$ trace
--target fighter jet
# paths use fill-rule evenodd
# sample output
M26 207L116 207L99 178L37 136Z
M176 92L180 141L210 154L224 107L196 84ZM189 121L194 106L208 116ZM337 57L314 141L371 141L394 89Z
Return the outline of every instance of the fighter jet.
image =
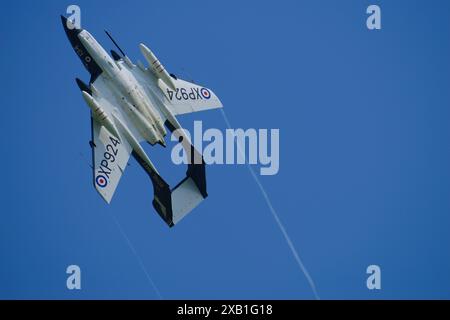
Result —
M111 50L111 57L87 30L77 28L67 17L61 16L63 26L70 43L90 75L90 79L88 85L77 78L76 82L81 91L82 96L90 109L91 119L91 138L93 178L94 187L107 203L111 201L131 154L148 174L152 182L154 193L153 206L164 221L171 227L176 224L207 197L205 167L202 155L195 149L176 117L178 115L218 108L222 108L222 103L212 90L178 78L168 72L150 49L141 43L139 48L150 66L146 67L139 61L135 64L128 58L108 32L105 31L121 54ZM153 145L158 144L165 147L166 128L173 133L183 146L189 159L186 176L172 189L161 176L141 145L142 141Z

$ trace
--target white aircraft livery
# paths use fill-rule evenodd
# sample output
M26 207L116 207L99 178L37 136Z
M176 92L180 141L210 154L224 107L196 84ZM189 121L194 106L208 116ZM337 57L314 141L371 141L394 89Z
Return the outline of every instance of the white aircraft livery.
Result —
M177 115L213 109L222 108L222 104L212 90L180 79L166 71L161 63L147 46L140 44L141 51L150 66L146 68L140 61L135 65L124 53L107 31L105 31L121 54L111 50L111 57L88 31L75 27L69 19L61 16L65 32L74 50L90 74L89 85L77 78L76 82L81 91L83 97L91 111L91 138L93 178L94 187L106 202L110 203L122 175L127 165L130 155L134 157L150 177L154 190L153 206L164 221L171 227L176 224L207 197L205 167L202 155L195 149L176 118ZM160 175L140 144L145 141L153 145L158 144L165 147L166 128L178 138L190 159L185 177L172 189Z

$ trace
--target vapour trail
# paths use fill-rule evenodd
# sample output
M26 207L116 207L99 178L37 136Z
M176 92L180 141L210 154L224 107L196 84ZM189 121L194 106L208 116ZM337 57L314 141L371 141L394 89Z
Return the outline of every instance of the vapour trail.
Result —
M152 279L146 269L144 264L142 260L135 249L130 240L126 234L118 221L114 215L111 215L114 221L120 232L126 241L130 249L135 256L138 261L140 266L147 278L150 284L156 293L159 299L163 301L163 298L160 292Z
M302 261L297 251L277 213L272 204L268 195L254 170L248 162L247 166L255 182L259 188L263 196L270 211L285 239L300 269L304 275L308 282L311 288L316 299L320 300L315 284L313 280ZM229 121L222 107L220 110L226 124L229 129L233 129L232 128ZM239 140L237 144L238 152L242 153L243 152L240 145L239 144Z

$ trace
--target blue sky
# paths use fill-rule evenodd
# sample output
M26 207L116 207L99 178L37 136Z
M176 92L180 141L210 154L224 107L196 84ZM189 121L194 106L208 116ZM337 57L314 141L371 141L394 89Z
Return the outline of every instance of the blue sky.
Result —
M142 41L152 48L169 71L212 88L223 102L226 113L234 128L280 128L280 172L260 179L323 299L365 299L450 298L450 217L450 89L450 25L448 1L245 1L129 1L76 1L82 11L82 24L108 49L113 47L102 30L109 29L133 61L143 60L137 45ZM315 298L268 208L261 193L245 166L211 166L207 168L209 198L172 230L167 227L152 209L152 188L148 178L133 159L123 178L111 205L107 206L92 187L89 144L90 132L89 113L73 78L89 79L66 38L59 17L70 3L62 1L12 1L5 3L0 26L2 43L1 78L3 115L0 119L3 173L0 236L0 298L119 298L155 299L159 297L146 276L144 268L164 299L214 299L218 298L285 299L310 299ZM204 120L204 127L227 128L219 110L180 117L181 123L189 128L194 120ZM183 175L184 168L174 168L163 149L144 147L163 173ZM372 3L382 6L382 31L370 31L365 27L366 7ZM77 263L82 269L82 291L66 290L66 266ZM370 292L366 287L366 268L375 263L382 269L382 290Z

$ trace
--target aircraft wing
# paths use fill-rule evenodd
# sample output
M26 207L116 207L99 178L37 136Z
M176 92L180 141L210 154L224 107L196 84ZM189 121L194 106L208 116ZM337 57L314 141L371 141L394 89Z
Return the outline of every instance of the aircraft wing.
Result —
M116 134L112 133L107 127L103 126L99 123L91 111L92 131L91 143L93 162L93 182L95 188L106 202L110 203L122 175L127 165L130 155L133 150L127 139L117 135L123 134L116 130ZM123 123L127 123L127 117L120 111L119 104L111 90L107 84L103 75L100 75L92 85L93 89L92 95L103 111L110 119L119 118ZM137 132L133 132L139 140L144 140Z
M212 90L181 79L174 80L176 87L176 91L167 86L164 82L160 81L157 83L169 102L167 105L175 115L180 115L213 109L222 108L222 104Z
M110 203L122 175L127 165L132 149L126 139L121 139L110 132L105 126L101 126L98 121L92 118L92 141L91 143L93 159L93 178L94 186L106 202Z

